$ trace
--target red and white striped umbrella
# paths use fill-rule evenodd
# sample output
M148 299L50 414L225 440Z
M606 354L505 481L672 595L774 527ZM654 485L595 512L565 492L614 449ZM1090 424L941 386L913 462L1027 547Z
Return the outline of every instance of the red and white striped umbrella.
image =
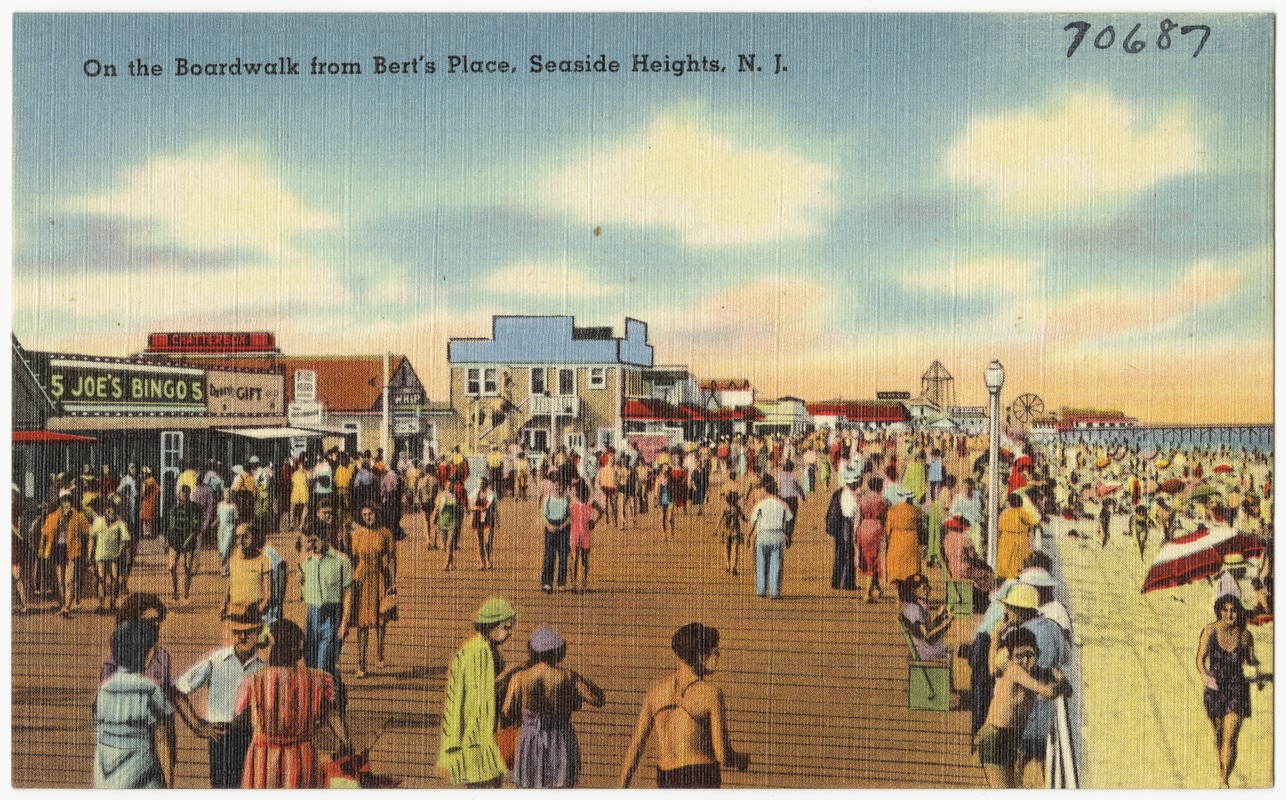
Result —
M1226 527L1212 529L1199 528L1196 532L1164 544L1153 561L1140 593L1184 585L1214 575L1220 571L1225 556L1236 552L1248 558L1262 555L1265 547L1261 539Z

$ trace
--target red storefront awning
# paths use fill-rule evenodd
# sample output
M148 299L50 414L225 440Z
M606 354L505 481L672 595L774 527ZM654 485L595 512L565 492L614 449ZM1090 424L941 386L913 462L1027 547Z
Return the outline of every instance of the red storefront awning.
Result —
M96 442L97 438L40 430L42 431L13 431L11 440L14 444L37 443L91 443Z
M635 421L685 422L690 418L683 411L662 400L651 398L646 399L630 399L626 401L623 411L623 419Z

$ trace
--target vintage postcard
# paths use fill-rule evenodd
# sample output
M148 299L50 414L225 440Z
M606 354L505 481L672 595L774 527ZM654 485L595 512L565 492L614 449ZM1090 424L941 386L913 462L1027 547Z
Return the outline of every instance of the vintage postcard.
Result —
M351 14L23 13L13 17L11 782L15 788L1125 788L1266 788L1274 786L1274 15L1175 13L527 13Z

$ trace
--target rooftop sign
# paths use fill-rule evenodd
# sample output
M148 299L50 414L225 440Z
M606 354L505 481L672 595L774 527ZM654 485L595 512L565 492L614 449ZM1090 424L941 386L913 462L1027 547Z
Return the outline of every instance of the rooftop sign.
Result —
M274 333L266 332L170 332L149 334L147 353L190 353L213 354L255 352L271 351L276 349Z

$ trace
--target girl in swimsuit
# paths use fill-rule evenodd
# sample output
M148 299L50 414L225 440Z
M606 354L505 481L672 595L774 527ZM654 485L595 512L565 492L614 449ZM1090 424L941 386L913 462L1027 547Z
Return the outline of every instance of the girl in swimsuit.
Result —
M1249 684L1242 670L1243 664L1258 667L1253 638L1246 626L1246 612L1237 599L1230 595L1224 595L1215 600L1214 609L1217 621L1206 626L1201 635L1196 660L1205 685L1204 704L1212 725L1220 768L1221 787L1228 788L1228 780L1237 757L1237 742L1242 721L1250 715L1250 701Z

